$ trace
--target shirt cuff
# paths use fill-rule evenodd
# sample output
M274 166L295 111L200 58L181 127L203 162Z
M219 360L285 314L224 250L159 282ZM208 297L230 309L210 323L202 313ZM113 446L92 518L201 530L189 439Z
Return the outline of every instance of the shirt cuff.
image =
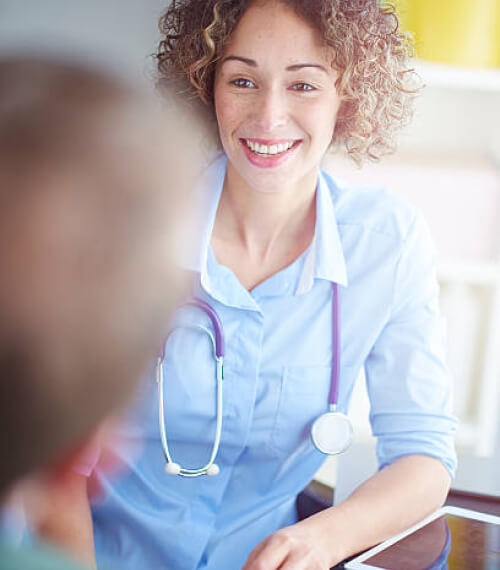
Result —
M455 418L451 417L404 414L384 414L371 419L373 435L377 437L377 456L380 468L392 463L397 459L409 455L424 455L436 458L441 461L448 471L453 480L457 465L456 451L454 445L454 434L456 430L457 422Z

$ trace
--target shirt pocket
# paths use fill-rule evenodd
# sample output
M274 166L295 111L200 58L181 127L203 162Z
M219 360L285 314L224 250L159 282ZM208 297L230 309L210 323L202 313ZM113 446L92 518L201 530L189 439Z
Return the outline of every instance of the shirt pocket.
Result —
M331 387L332 366L294 366L283 368L280 389L280 394L276 416L270 439L270 447L277 452L288 455L302 447L309 449L313 445L311 437L311 430L313 422L322 414L329 411L329 398ZM348 403L359 367L353 366L342 366L339 381L339 388L338 411L347 413Z

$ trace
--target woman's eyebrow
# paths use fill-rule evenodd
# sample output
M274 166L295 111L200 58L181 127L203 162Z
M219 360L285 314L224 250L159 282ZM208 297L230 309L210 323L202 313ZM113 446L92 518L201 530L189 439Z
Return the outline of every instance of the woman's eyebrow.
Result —
M221 62L221 65L227 61L240 61L248 65L253 67L257 67L257 62L254 60L240 56L234 55L228 55L223 58Z
M302 64L297 64L291 65L286 68L287 71L296 71L306 67L309 67L316 68L325 72L326 73L328 73L327 69L322 65L313 63L300 63Z
M245 57L234 55L229 55L222 58L221 65L228 61L239 61L244 63L252 67L258 67L258 63L254 60ZM316 68L326 73L328 73L327 69L323 65L312 63L301 63L295 64L286 67L286 71L297 71L307 67Z

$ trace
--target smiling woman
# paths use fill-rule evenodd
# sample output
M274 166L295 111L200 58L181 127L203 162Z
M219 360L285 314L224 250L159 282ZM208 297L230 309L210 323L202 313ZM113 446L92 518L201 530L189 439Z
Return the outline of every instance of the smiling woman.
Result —
M327 71L334 69L338 72L336 87L342 103L332 139L332 143L343 143L351 157L359 163L365 158L375 159L394 150L393 135L411 119L414 98L421 84L409 61L413 49L410 36L400 29L393 7L387 2L359 0L346 1L340 0L288 0L281 3L286 5L317 31L318 41L330 48ZM234 2L216 0L178 1L174 0L160 21L160 28L164 35L157 54L160 76L169 81L180 76L187 78L191 90L207 104L213 105L215 74L221 55L249 2L245 0ZM251 4L267 4L255 1Z
M418 211L386 191L345 188L319 169L321 161L332 144L343 142L354 161L378 157L392 149L392 134L408 120L414 95L407 41L391 8L376 0L174 0L160 22L164 37L157 55L161 82L179 85L186 97L201 102L216 123L221 151L200 181L197 251L181 260L192 276L194 296L216 311L225 333L223 400L216 404L213 365L205 336L193 332L193 326L212 329L203 314L193 314L164 352L165 399L158 402L150 383L128 435L133 438L163 414L176 459L187 468L202 464L220 435L216 477L173 478L169 457L165 472L160 435L148 430L144 436L142 457L129 460L130 472L117 483L105 483L106 495L94 508L97 559L104 566L125 568L162 568L218 570L323 570L423 518L444 500L455 466L449 380L444 360L432 241ZM379 471L340 505L297 523L296 498L324 461L323 449L339 452L351 435L346 416L355 381L362 366L366 371L373 433L378 437ZM330 422L321 437L329 446L319 445L314 426L325 416L343 420L341 438Z
M292 10L276 3L271 5L259 4L247 11L227 43L216 66L213 95L221 143L229 159L228 177L244 180L250 187L264 191L278 191L288 186L292 194L304 196L304 185L314 191L317 166L332 140L340 99L335 84L338 74L330 65L331 49L322 43L314 27L308 24ZM278 144L282 150L278 154Z

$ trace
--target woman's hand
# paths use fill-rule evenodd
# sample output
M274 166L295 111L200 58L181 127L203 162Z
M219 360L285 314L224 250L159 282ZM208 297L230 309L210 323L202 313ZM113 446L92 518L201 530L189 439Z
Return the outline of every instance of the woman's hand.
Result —
M342 560L410 527L443 504L450 485L450 477L444 465L438 460L429 456L411 455L400 458L371 477L359 487L341 504L326 509L296 524L282 529L262 541L251 553L242 570L327 570Z
M318 525L315 516L280 530L263 540L251 553L243 569L246 570L329 570L331 566L330 561L333 555L327 548L328 543L323 537L324 525Z

